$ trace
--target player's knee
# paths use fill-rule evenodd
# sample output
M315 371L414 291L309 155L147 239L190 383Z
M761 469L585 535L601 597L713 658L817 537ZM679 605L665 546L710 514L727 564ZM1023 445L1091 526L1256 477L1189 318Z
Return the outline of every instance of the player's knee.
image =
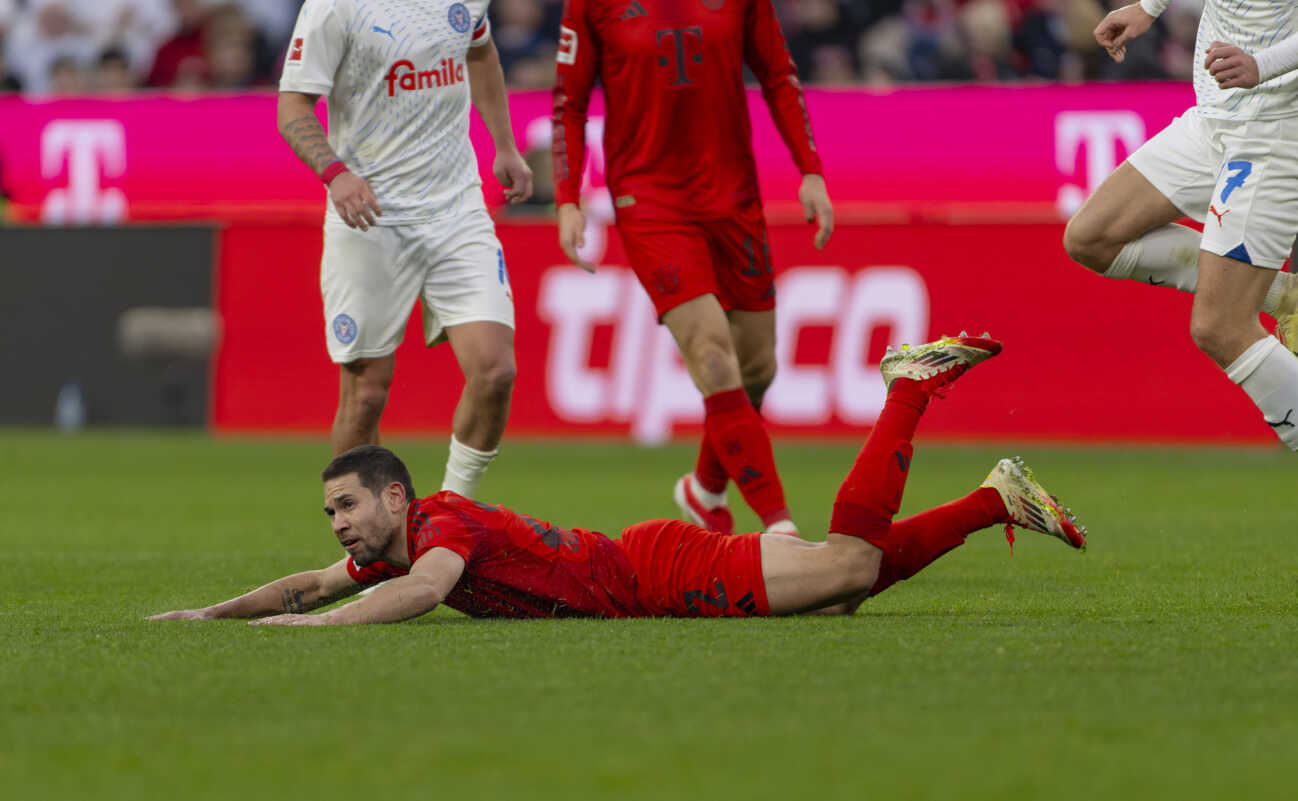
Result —
M1205 354L1219 363L1226 359L1226 352L1229 347L1230 339L1227 332L1225 322L1216 315L1196 307L1191 316L1190 329L1190 335L1196 346Z
M701 383L700 389L706 394L718 391L741 384L737 360L729 342L714 338L705 338L693 343L686 354L693 372Z
M468 380L473 384L478 395L485 401L491 403L506 402L511 396L517 373L516 365L512 359L501 359L486 366L477 371Z
M388 394L388 387L385 383L377 381L361 381L355 382L342 399L341 404L346 415L361 425L366 427L377 425L385 407Z
M1100 233L1089 224L1079 213L1070 219L1065 229L1062 246L1070 258L1080 264L1097 272L1104 272L1111 262L1111 258L1106 261L1105 255L1111 248Z

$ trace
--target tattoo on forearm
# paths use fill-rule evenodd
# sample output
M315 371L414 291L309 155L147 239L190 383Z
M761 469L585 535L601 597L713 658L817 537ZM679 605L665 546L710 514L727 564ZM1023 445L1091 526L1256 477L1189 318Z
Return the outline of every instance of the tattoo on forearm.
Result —
M304 593L298 589L291 588L283 590L282 601L282 607L285 612L290 613L299 613L307 611L308 607L303 601L303 597Z
M298 157L318 173L338 158L328 141L320 121L312 113L285 123L282 129L283 137Z

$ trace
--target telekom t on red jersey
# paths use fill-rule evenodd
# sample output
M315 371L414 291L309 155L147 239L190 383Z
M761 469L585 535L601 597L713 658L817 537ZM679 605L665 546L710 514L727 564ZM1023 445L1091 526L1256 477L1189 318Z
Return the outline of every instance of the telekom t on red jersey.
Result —
M589 96L597 76L604 87L606 105L605 142L607 178L619 219L714 219L761 204L743 81L745 63L760 82L775 123L802 173L823 173L799 81L770 0L567 0L560 33L555 90L553 149L557 204L579 202Z

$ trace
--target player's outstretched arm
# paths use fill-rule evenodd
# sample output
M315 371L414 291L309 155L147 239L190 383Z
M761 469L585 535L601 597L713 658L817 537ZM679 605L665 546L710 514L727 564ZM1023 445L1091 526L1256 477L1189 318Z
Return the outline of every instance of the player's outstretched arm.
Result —
M252 625L340 625L395 622L419 616L430 611L445 599L463 574L465 563L463 557L446 548L437 547L427 552L413 564L408 575L392 579L377 587L371 594L339 608L320 615L284 614L252 621Z
M344 560L324 569L298 573L277 580L245 594L221 603L199 609L177 610L152 616L150 620L199 620L225 618L253 618L280 613L298 613L310 611L356 593L361 587L347 574Z
M1134 3L1112 11L1106 15L1094 32L1096 42L1106 49L1115 62L1122 62L1125 58L1125 45L1131 40L1145 33L1152 25L1157 13L1152 14L1144 8L1145 3ZM1168 4L1169 0L1146 0L1157 12L1161 12Z
M532 195L532 171L518 150L511 124L507 92L497 49L493 40L488 39L485 44L469 48L467 58L472 102L493 140L496 155L493 164L493 174L505 189L505 199L511 204L525 201Z
M277 109L277 123L279 132L301 161L313 170L325 184L339 214L347 225L364 231L375 224L375 218L382 214L377 197L366 181L348 170L330 145L323 128L314 111L318 96L298 92L280 91Z

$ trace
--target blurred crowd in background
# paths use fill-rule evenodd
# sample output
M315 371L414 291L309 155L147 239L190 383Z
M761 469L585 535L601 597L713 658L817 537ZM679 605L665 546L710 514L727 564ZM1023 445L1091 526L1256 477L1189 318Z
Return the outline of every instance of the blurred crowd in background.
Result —
M1148 35L1130 45L1125 63L1115 64L1094 44L1091 32L1108 10L1125 4L1127 0L773 0L804 83L881 86L901 83L971 81L1189 79L1195 35L1203 0L1175 0ZM138 88L167 88L185 91L240 89L275 85L301 0L0 0L0 88L44 95L124 92ZM548 88L552 83L555 46L563 0L493 0L489 10L508 85L518 88Z

